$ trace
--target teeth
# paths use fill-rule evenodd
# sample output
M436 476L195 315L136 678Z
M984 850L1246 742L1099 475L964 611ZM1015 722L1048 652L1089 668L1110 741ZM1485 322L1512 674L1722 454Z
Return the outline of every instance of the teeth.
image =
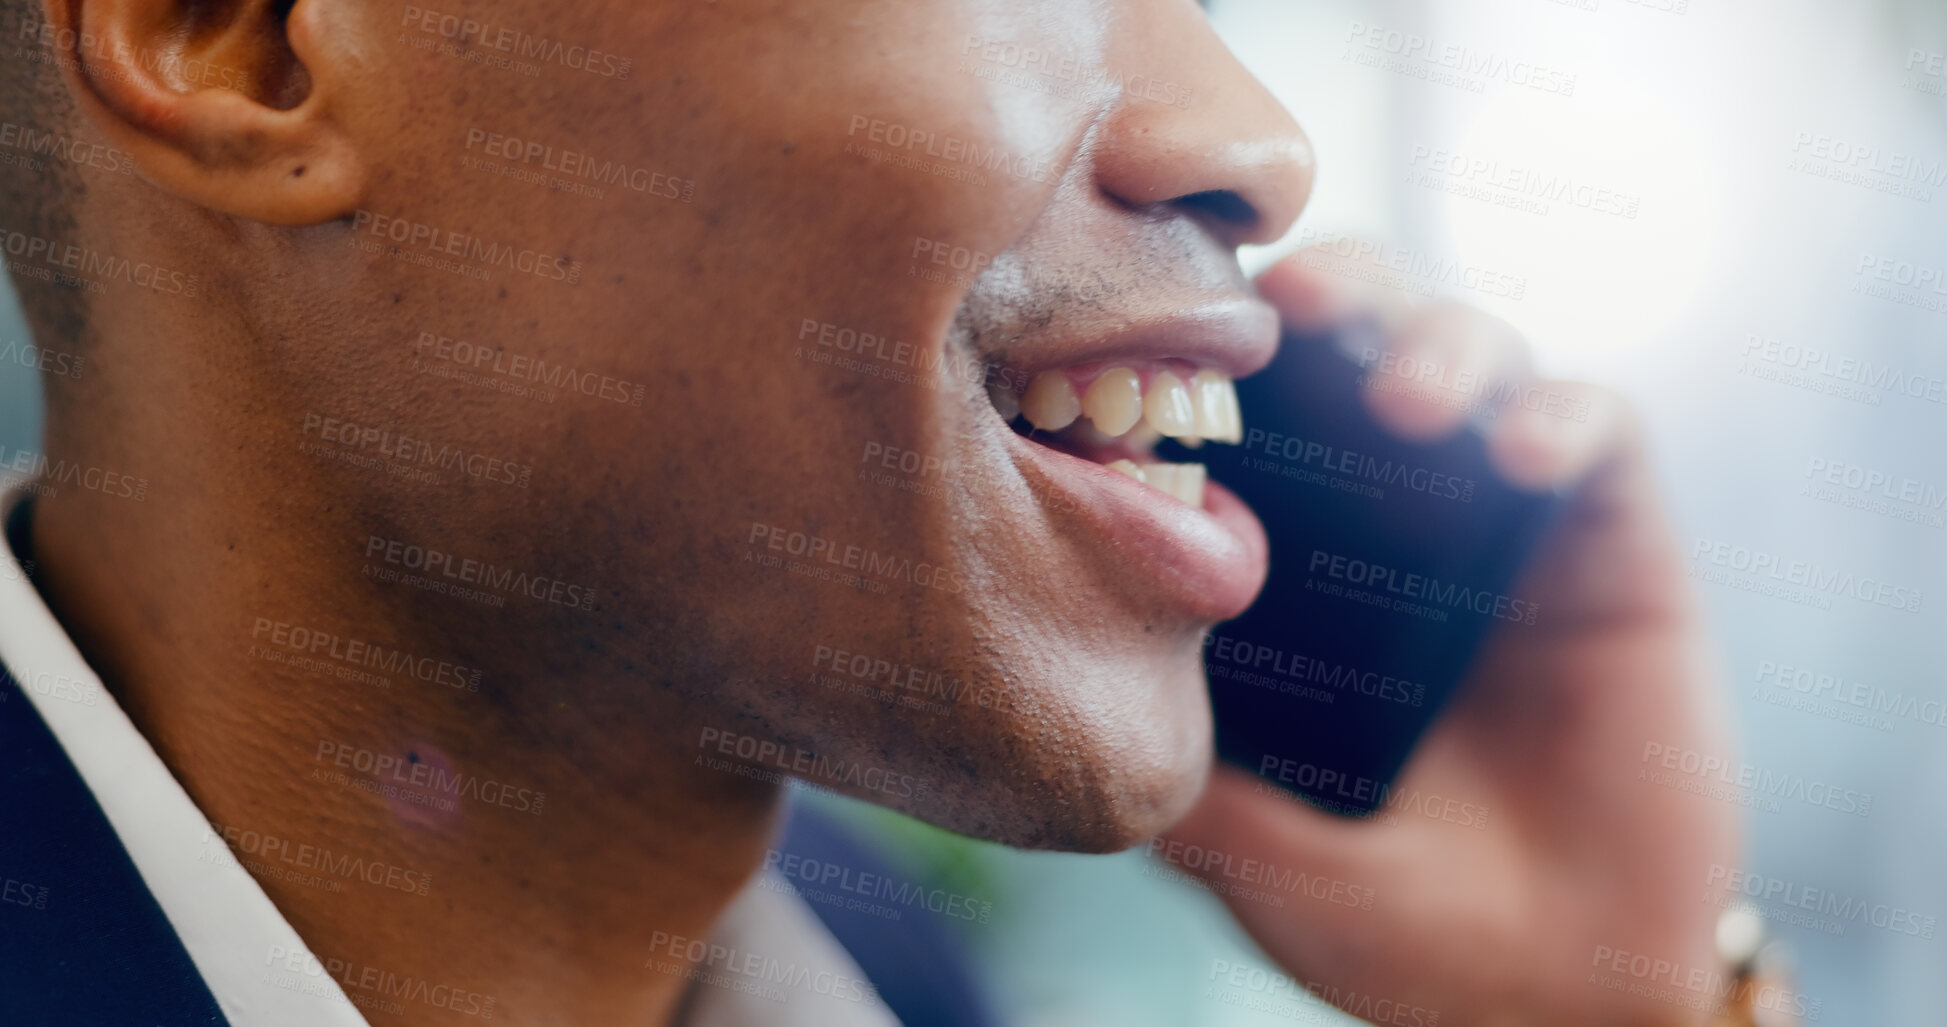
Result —
M1242 436L1241 416L1234 385L1230 380L1212 371L1200 370L1193 377L1189 388L1195 409L1194 434L1205 438L1233 443L1241 442Z
M1048 431L1056 431L1069 426L1083 411L1083 406L1067 376L1059 371L1049 371L1036 375L1019 402L1020 411L1035 428Z
M1206 478L1206 466L1197 463L1183 464L1151 463L1139 465L1128 459L1118 459L1105 466L1162 491L1191 506L1201 508Z
M1190 506L1201 509L1203 505L1206 477L1206 466L1199 463L1179 465L1177 496Z
M1141 465L1139 470L1147 484L1167 493L1188 505L1201 508L1206 478L1206 467L1201 464L1172 464L1157 463Z
M1112 437L1122 435L1135 425L1144 411L1139 379L1135 371L1126 367L1117 367L1104 372L1089 386L1081 401L1081 412L1090 418L1097 429Z
M1160 490L1172 495L1176 495L1177 465L1154 463L1141 466L1146 482Z
M1206 441L1241 443L1244 434L1234 383L1216 370L1199 370L1188 381L1172 370L1156 371L1145 396L1138 373L1125 365L1103 372L1079 395L1065 371L1049 371L1036 375L1022 395L997 384L989 389L994 406L1005 421L1023 415L1037 430L1062 431L1084 416L1091 424L1078 428L1101 440L1125 437L1138 451L1165 436L1192 448Z
M1146 423L1162 435L1174 438L1195 433L1196 414L1192 404L1190 391L1180 377L1169 371L1162 371L1154 376L1147 394L1143 401L1143 412Z

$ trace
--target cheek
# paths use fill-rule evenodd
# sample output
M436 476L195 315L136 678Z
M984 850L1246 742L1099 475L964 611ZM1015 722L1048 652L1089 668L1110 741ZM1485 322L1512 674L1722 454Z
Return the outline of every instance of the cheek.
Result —
M726 393L694 388L681 400L681 409L658 420L653 447L621 446L612 451L634 454L618 473L618 504L642 527L632 565L653 569L637 599L667 618L706 620L708 631L678 637L744 666L739 676L802 681L811 669L808 655L818 643L840 646L897 663L912 663L913 622L923 610L940 627L925 637L941 651L964 645L963 580L945 529L944 494L897 468L922 462L888 440L911 438L910 419L922 415L878 396L813 387L802 376L738 381ZM708 428L684 428L698 417L710 418Z
M1098 36L1098 30L1060 24L1078 4L1039 4L1034 11L1003 12L946 3L929 5L923 18L889 7L862 13L857 4L825 4L794 19L791 39L779 41L777 24L715 25L697 52L671 55L665 74L685 84L651 111L619 109L611 126L618 138L655 137L655 152L699 155L693 204L712 225L715 244L738 247L736 271L755 276L782 274L820 294L824 283L891 315L913 298L952 299L955 275L969 276L1006 248L1041 213L1088 126L1090 105L995 77L1023 47L1043 53ZM1086 43L1074 56L1086 62L1093 51ZM1005 53L986 44L1007 41Z

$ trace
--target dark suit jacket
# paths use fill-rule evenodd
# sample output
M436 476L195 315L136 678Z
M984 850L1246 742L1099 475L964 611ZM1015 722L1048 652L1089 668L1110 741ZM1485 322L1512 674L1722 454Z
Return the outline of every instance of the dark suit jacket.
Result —
M31 703L0 665L0 1027L228 1027L215 1000L88 788ZM958 938L929 914L911 910L897 922L813 902L808 904L858 962L891 1010L909 1027L983 1027L994 1022ZM781 851L874 873L891 873L882 855L830 817L799 804L777 846Z

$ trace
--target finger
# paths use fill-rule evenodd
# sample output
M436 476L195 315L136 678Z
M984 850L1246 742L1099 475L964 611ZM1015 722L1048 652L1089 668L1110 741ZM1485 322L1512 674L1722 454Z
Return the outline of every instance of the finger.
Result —
M1681 552L1664 509L1638 422L1618 397L1593 386L1574 386L1592 402L1587 420L1550 418L1531 410L1496 426L1489 440L1490 455L1500 473L1567 491L1564 508L1534 554L1518 588L1542 607L1541 615L1555 633L1589 626L1611 630L1637 623L1696 633L1694 598L1686 581Z
M1288 329L1319 334L1361 323L1376 325L1381 343L1354 355L1368 369L1363 400L1378 422L1405 438L1426 441L1449 435L1471 417L1492 418L1500 402L1531 374L1529 348L1512 324L1456 302L1421 303L1415 296L1384 284L1389 278L1363 256L1369 249L1353 240L1340 240L1297 251L1269 269L1257 280L1260 293L1279 310Z
M1374 825L1329 815L1281 792L1246 771L1220 762L1213 770L1206 792L1188 816L1162 837L1185 847L1173 861L1187 872L1213 883L1225 883L1226 875L1248 858L1339 880L1357 880L1371 873L1375 839Z
M1427 442L1451 434L1472 418L1497 417L1500 403L1530 378L1531 366L1530 350L1519 332L1504 320L1463 304L1442 301L1417 308L1383 344L1383 351L1359 354L1367 370L1362 398L1375 419L1402 438Z
M1506 392L1508 402L1500 407L1486 437L1490 462L1509 483L1532 491L1567 488L1580 481L1606 459L1619 452L1633 436L1627 425L1624 402L1614 392L1588 383L1547 379L1522 379Z
M1284 324L1289 330L1316 335L1359 320L1373 320L1389 328L1403 323L1417 301L1397 289L1380 284L1369 262L1358 256L1365 248L1328 243L1293 252L1262 273L1256 281L1258 292L1279 311ZM1338 249L1348 249L1353 256L1341 256Z
M1220 764L1213 773L1208 791L1188 818L1163 838L1181 849L1165 849L1165 858L1205 881L1247 931L1286 971L1301 979L1341 981L1353 984L1372 981L1376 967L1412 943L1401 944L1397 917L1402 910L1427 911L1417 900L1430 867L1451 865L1441 847L1428 848L1421 833L1331 816L1274 791L1246 771ZM1289 890L1299 877L1309 882L1329 882L1365 899L1352 903L1318 901L1309 887L1303 896L1279 894L1276 901L1264 901L1264 890ZM1434 923L1451 922L1449 915L1433 914Z

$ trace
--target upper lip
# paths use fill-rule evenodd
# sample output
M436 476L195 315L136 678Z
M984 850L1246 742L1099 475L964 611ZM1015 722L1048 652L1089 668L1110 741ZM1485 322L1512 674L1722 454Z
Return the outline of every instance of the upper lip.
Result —
M1189 307L1132 315L1124 326L1103 336L1088 338L1044 338L1025 341L1005 354L1005 365L1027 374L1084 364L1176 358L1222 373L1231 379L1242 378L1266 366L1277 352L1280 322L1274 308L1254 296L1234 295Z

